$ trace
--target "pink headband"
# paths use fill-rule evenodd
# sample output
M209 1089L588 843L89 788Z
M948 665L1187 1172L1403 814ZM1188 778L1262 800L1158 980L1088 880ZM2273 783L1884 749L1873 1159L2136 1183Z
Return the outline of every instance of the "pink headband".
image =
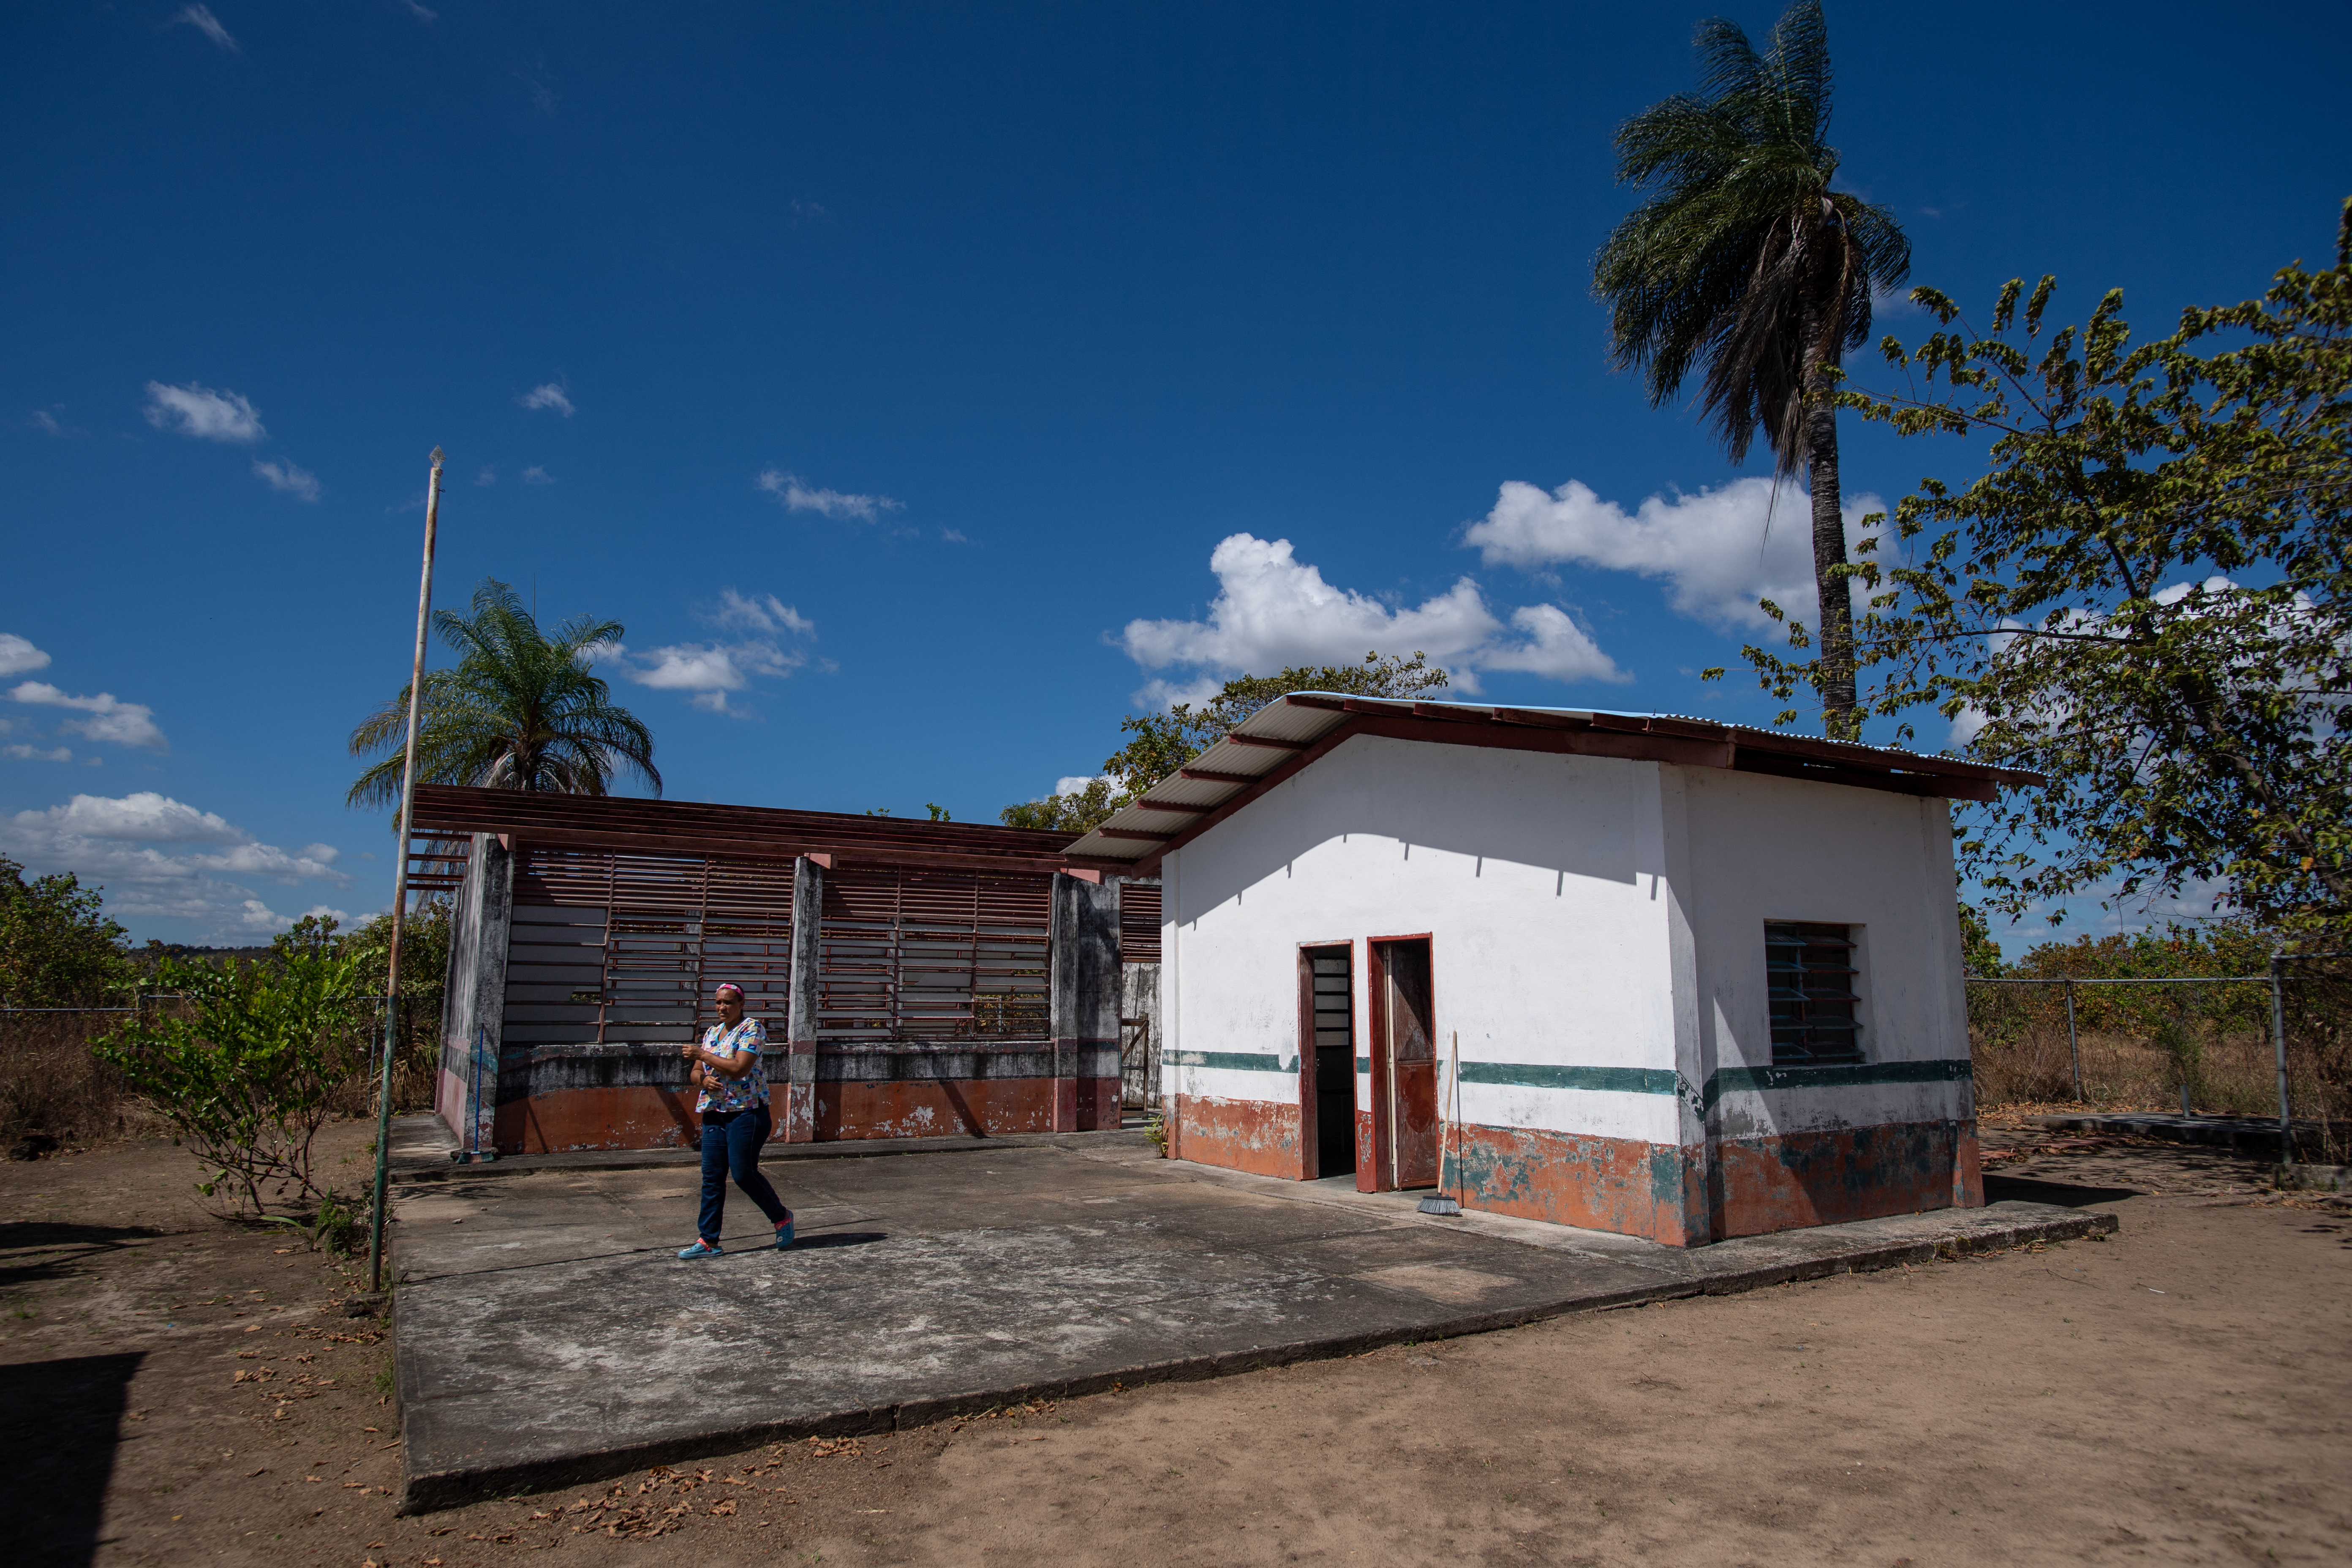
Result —
M724 994L731 992L740 998L744 994L741 986L733 983L722 983L717 988L717 994Z

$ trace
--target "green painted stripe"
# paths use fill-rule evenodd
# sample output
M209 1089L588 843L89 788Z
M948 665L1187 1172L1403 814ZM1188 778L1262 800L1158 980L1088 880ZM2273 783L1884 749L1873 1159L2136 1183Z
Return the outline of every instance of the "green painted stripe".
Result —
M1169 1053L1169 1063L1177 1066L1237 1070L1297 1073L1299 1066L1297 1058L1286 1058L1273 1053L1254 1053L1181 1050Z
M1709 1080L1704 1100L1711 1108L1723 1094L1790 1089L1836 1089L1880 1085L1966 1081L1972 1077L1972 1065L1968 1059L1932 1059L1826 1066L1719 1069Z
M1461 1080L1466 1083L1605 1092L1674 1094L1677 1077L1673 1070L1589 1066L1559 1066L1465 1061L1460 1065Z

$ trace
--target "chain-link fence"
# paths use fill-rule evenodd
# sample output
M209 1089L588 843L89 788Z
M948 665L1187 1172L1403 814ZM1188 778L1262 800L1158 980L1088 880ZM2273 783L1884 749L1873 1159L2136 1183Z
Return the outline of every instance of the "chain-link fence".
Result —
M2344 1163L2352 1110L2352 965L2343 954L2279 955L2264 973L2238 975L1968 977L1969 1020L1979 1100L1985 1106L2074 1104L2099 1108L2264 1118L2305 1158Z

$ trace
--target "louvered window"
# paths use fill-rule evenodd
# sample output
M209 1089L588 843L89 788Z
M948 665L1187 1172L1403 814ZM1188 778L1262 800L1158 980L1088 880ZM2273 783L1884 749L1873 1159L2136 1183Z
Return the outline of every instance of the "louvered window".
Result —
M1857 977L1852 928L1842 925L1767 921L1766 943L1773 1059L1776 1067L1861 1061L1856 984Z

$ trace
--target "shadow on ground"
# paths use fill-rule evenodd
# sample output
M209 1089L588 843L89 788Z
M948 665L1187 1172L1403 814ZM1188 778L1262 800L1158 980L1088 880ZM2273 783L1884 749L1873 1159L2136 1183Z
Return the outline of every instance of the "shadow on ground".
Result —
M1987 1204L2007 1201L2019 1201L2076 1208L2114 1203L2145 1194L2137 1188L2116 1186L2096 1186L1988 1173L1983 1179Z
M86 1565L95 1557L105 1492L111 1479L130 1383L146 1356L142 1352L0 1365L0 1509L9 1526L8 1560L22 1564Z
M40 1221L0 1222L0 1289L63 1277L76 1264L103 1253L117 1250L131 1241L152 1237L163 1233L147 1226L115 1226Z

